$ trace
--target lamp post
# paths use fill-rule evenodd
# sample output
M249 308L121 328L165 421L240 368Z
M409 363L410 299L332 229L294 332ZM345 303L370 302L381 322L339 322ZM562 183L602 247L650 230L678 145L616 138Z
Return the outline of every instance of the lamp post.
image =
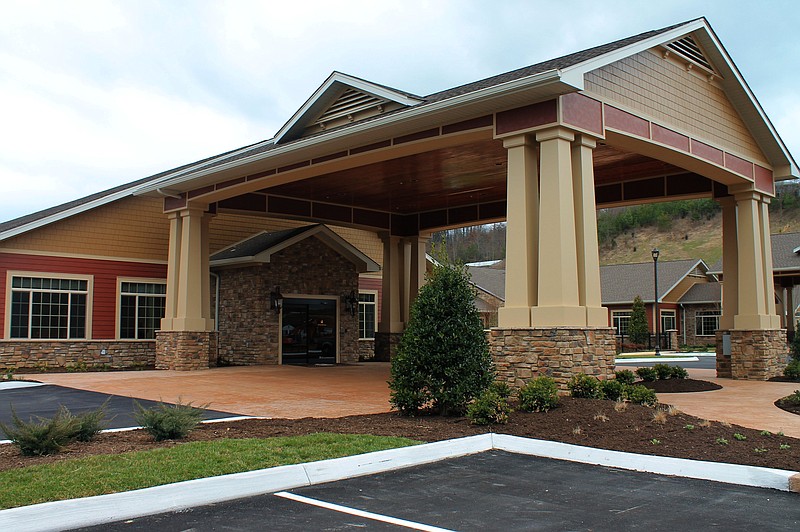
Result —
M658 260L660 252L658 248L654 248L651 253L654 263L654 316L656 336L655 356L660 356L660 319L659 312L658 289Z

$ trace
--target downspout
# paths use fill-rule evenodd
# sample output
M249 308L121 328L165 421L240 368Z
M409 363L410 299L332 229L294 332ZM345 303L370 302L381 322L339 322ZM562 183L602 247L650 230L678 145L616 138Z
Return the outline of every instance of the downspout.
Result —
M683 345L687 345L686 336L686 313L684 304L680 303L679 302L679 306L681 307L681 317L682 315L681 322L681 326L683 341Z

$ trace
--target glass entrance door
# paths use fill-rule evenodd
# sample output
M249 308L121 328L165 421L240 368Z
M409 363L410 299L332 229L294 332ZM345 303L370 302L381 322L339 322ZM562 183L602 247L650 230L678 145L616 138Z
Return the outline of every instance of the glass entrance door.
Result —
M285 298L283 302L282 315L282 364L331 364L336 363L337 342L336 299L305 299Z

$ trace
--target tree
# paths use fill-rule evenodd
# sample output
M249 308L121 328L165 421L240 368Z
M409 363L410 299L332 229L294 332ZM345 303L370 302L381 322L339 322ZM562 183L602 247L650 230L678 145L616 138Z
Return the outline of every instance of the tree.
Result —
M469 280L469 274L464 266L449 264L443 246L434 251L438 261L426 283L421 289L412 307L410 319L392 362L389 385L391 392L390 403L404 415L413 415L425 410L444 415L463 415L468 403L483 392L494 379L494 371L479 313L474 305L475 291Z
M631 342L637 344L646 344L649 337L649 330L644 303L638 294L634 299L630 321L628 327L628 334Z

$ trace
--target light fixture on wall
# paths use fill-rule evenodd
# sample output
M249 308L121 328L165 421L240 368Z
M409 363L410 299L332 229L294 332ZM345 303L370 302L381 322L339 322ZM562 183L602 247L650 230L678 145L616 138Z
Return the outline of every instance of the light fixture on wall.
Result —
M280 287L276 285L274 291L270 292L270 307L274 312L276 314L280 314L282 307L283 297L280 291Z
M354 290L350 290L352 291L348 294L342 296L345 306L345 310L351 314L351 316L355 316L358 308L358 299Z

